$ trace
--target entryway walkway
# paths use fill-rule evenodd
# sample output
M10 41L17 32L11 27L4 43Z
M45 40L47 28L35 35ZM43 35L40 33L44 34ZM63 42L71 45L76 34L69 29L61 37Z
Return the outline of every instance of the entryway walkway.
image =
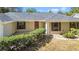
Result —
M53 34L52 33L53 37L52 39L63 40L79 40L79 37L71 39L72 38L66 38L62 35L58 34Z

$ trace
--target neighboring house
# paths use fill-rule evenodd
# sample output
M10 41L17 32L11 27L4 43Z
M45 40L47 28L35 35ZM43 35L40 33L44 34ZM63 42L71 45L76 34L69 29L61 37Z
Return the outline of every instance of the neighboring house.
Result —
M34 30L37 28L38 28L42 27L46 29L46 34L61 33L67 32L70 28L79 28L79 18L74 17L70 16L63 15L59 14L47 13L24 13L14 12L11 12L7 13L0 13L0 36L8 36L14 34L16 32L25 31L26 32Z

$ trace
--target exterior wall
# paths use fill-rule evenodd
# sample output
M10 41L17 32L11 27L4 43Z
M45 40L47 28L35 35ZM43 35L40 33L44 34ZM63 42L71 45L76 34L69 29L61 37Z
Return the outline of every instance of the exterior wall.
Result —
M10 23L4 24L3 31L3 36L7 36L11 35L16 32L16 23L14 22L12 23Z
M34 30L34 22L26 22L25 25L25 29L17 29L17 32L24 31L28 32Z
M3 27L2 27L2 25L0 24L0 37L1 35L8 36L11 35L17 31L19 31L16 29L17 25L16 22L13 22L13 23L8 23L3 25ZM47 22L47 28L49 29L47 30L48 34L56 34L57 33L58 34L58 33L63 33L69 30L69 22L61 22L61 31L53 31L51 30L51 22ZM24 29L25 31L32 31L33 30L36 28L34 27L34 22L26 22L26 29ZM45 22L39 22L39 27L44 27L45 28ZM4 28L2 29L2 28ZM3 34L2 33L3 33Z
M39 28L45 28L45 22L39 22Z
M62 22L61 25L61 29L62 33L67 32L68 31L70 26L69 23L70 22Z
M61 31L52 31L51 28L51 22L47 22L47 26L48 30L47 29L48 34L57 34L55 33L59 34L57 33L63 33L69 30L69 22L61 22ZM26 32L31 31L35 29L34 24L34 22L26 22L26 29L20 31L28 31ZM41 27L45 28L45 22L39 22L39 29ZM17 29L17 31L18 31L18 30Z
M51 28L51 22L49 22L48 25L48 34L58 34L66 32L69 30L69 22L61 22L61 31L52 31Z
M4 36L3 35L3 25L1 21L0 23L0 37Z
M30 31L34 30L34 22L26 22L26 29L24 30L29 31Z
M27 31L28 32L34 30L35 28L34 22L28 21L27 23L26 21L25 28L25 29L16 30L18 31L16 32L23 31ZM45 22L39 22L39 29L41 27L45 27Z

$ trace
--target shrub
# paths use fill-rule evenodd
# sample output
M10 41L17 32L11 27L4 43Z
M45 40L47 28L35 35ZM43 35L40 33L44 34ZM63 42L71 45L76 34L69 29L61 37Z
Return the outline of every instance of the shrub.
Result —
M77 29L73 28L71 28L70 31L75 34L77 34Z
M64 34L63 35L68 38L74 38L75 36L76 35L72 32L70 31Z
M37 29L27 34L22 34L8 37L4 37L0 39L0 50L20 50L25 47L32 45L35 41L39 40L42 36L43 33L44 35L45 29L44 28L41 28Z
M79 29L77 29L76 33L79 37Z

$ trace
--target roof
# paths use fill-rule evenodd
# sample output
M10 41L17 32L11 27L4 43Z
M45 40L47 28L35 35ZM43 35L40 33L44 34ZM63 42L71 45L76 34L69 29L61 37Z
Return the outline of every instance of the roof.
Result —
M79 13L75 13L73 16L73 17L78 18L79 18Z
M2 22L7 21L11 21L13 19L8 16L2 13L0 13L0 21L4 21Z
M0 13L0 19L2 22L11 21L27 21L31 20L36 21L43 21L41 20L48 21L62 21L60 22L65 21L79 21L79 18L71 17L73 16L68 16L60 14L46 13L31 13L17 12L9 12L7 13Z

